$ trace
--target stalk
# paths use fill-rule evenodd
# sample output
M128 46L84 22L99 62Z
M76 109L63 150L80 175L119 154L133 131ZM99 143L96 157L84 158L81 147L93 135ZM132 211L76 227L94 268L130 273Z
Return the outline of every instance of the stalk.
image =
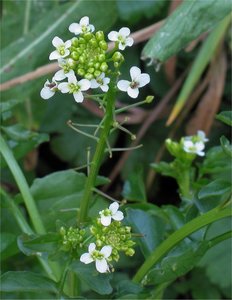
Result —
M83 198L81 202L79 214L79 223L83 223L86 221L89 204L95 185L96 180L101 164L104 153L107 140L114 119L115 105L115 99L116 91L115 87L116 77L113 77L110 83L108 91L106 95L106 111L104 120L100 134L98 142L94 156L90 165L90 172L86 182Z
M150 256L146 259L144 263L140 268L135 275L133 279L134 282L137 283L141 282L149 270L166 254L173 248L182 240L190 235L194 232L209 224L214 222L218 220L232 215L231 207L223 209L217 208L213 209L206 213L194 219L187 223L181 228L173 233L152 252Z

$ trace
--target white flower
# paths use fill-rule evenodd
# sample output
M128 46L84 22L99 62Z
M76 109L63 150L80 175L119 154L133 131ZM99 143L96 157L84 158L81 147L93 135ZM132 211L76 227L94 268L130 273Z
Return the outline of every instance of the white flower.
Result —
M132 46L134 41L133 38L129 37L130 33L130 29L126 27L124 27L120 29L119 32L113 31L111 31L108 35L108 39L111 41L118 42L119 44L119 48L120 50L124 50L126 47L127 46Z
M49 82L49 80L46 81L43 88L42 89L40 93L40 96L44 99L48 99L52 97L55 93L57 89L57 83L54 78L53 78L51 82Z
M193 141L184 139L183 144L183 148L185 152L196 154L200 156L204 156L205 155L204 151L201 150L204 150L205 146L203 142L199 141L200 142L196 142L194 143Z
M54 78L56 81L60 81L66 78L67 77L72 76L74 75L74 71L73 71L72 67L74 63L74 61L70 58L66 60L64 59L59 59L58 61L59 65L62 69L56 72L54 76Z
M109 88L108 83L109 85L110 79L111 78L105 77L105 73L102 73L100 76L95 79L92 79L91 82L91 88L94 89L100 87L103 92L107 92Z
M207 136L205 135L204 131L198 130L197 133L197 137L199 141L205 142L209 141L209 139L205 137Z
M84 98L82 91L85 91L89 89L91 84L90 85L90 81L86 79L83 79L79 81L78 82L75 76L76 75L72 75L68 77L68 82L63 82L58 85L58 89L63 93L73 93L74 98L76 102L83 102Z
M69 27L69 31L75 34L76 35L78 35L82 33L92 32L96 29L95 28L93 25L89 24L89 17L85 16L86 17L82 17L79 23L72 23Z
M143 87L144 86L150 82L150 77L149 75L145 73L141 73L141 71L138 67L134 66L130 68L130 73L132 81L131 82L127 80L120 80L117 84L117 86L119 90L127 92L129 96L136 99L139 93L139 88Z
M119 206L120 205L116 202L113 202L109 207L109 209L106 209L99 212L100 216L101 216L100 220L103 226L109 226L111 223L111 219L118 221L121 221L124 217L123 213L122 212L118 210Z
M69 55L70 53L70 51L68 50L71 46L71 41L69 40L65 42L63 42L63 40L56 36L56 37L53 38L52 43L56 50L52 52L49 56L49 59L52 60L65 57Z
M91 243L88 248L88 252L81 255L80 260L82 262L86 264L88 264L94 261L95 261L95 265L98 272L103 273L107 273L105 272L109 271L109 267L107 262L107 258L111 255L112 251L112 247L110 246L104 246L100 251L96 250L96 246L95 243Z

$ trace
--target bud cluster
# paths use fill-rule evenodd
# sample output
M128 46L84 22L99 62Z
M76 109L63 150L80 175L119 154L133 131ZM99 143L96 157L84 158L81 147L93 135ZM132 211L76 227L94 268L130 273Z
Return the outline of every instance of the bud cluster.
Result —
M81 34L79 37L74 37L72 40L72 44L70 48L70 55L72 59L76 62L74 72L80 76L89 80L99 77L103 71L105 74L108 69L108 65L106 61L106 53L108 46L105 40L104 34L102 31L98 31L94 33L89 32Z
M135 252L133 248L135 244L132 240L131 231L131 227L127 226L123 226L121 222L119 221L114 221L108 226L103 226L99 219L98 219L95 225L94 225L90 228L91 234L95 237L96 241L96 246L101 247L104 245L110 245L112 248L112 252L110 258L113 260L118 261L119 259L119 251L121 251L125 253L125 254L129 256L133 256Z
M62 226L60 229L60 233L62 237L62 242L61 240L62 246L62 250L67 251L71 251L78 250L76 249L82 247L82 243L84 239L85 231L86 230L82 229L70 227L66 229L66 228Z

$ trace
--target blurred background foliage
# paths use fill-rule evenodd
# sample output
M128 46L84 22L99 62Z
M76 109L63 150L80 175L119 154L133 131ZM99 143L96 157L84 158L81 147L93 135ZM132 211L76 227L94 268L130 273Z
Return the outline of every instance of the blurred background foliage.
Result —
M106 158L100 174L111 178L111 184L104 187L105 191L115 198L125 197L134 203L127 219L135 226L137 232L143 228L147 233L147 238L141 247L144 256L165 238L165 230L173 230L172 226L164 219L180 214L172 207L180 202L176 182L172 179L155 174L150 167L151 163L170 159L164 148L164 140L169 137L179 140L181 136L194 134L199 130L204 130L209 138L208 148L220 144L219 140L222 135L229 137L230 133L229 127L215 119L216 112L231 110L231 35L229 14L232 2L228 0L183 1L139 0L84 1L2 0L1 5L1 81L2 85L1 104L1 130L20 165L29 184L46 223L46 212L49 207L48 230L54 229L56 220L60 215L52 215L55 210L72 208L76 199L80 197L77 185L85 181L85 175L76 178L70 169L86 164L87 148L94 149L94 143L86 137L79 135L66 125L68 120L85 124L98 124L101 118L98 107L85 100L83 105L77 105L70 95L57 94L53 99L46 101L40 98L40 91L47 78L52 78L55 68L47 59L52 49L51 39L56 35L67 41L71 36L68 27L72 22L76 22L83 16L87 15L96 28L105 32L127 26L135 33L135 45L125 51L125 62L122 68L122 78L128 78L128 71L133 64L151 75L151 84L139 94L142 101L146 95L155 95L154 103L127 112L130 118L126 127L137 135L137 141L131 142L130 137L120 132L115 132L110 142L113 148L134 146L141 143L143 147L125 154L121 152L115 153L113 159ZM228 242L223 242L209 252L193 271L175 281L175 277L171 276L172 285L165 293L164 298L174 298L213 299L230 298L230 285L227 265L230 260ZM23 266L36 271L32 258L23 256L17 248L16 237L20 232L15 220L11 218L9 205L3 200L1 225L5 228L1 245L3 270L21 270ZM1 183L5 190L14 197L17 203L21 203L16 183L2 159ZM116 283L116 297L122 298L125 288L142 298L149 292L149 284L145 292L130 284L123 286L122 281L129 278L119 272L114 279ZM126 260L119 264L118 269L126 266L130 271L141 263L142 257L139 252L137 262ZM164 218L156 218L158 207L165 204L172 205L165 212ZM60 182L67 186L56 199L57 193L49 195L49 189L56 189ZM122 93L118 93L118 106L132 102ZM150 279L160 284L164 282L160 273L157 269ZM99 196L99 206L91 208L93 215L106 202ZM68 212L64 219L71 222L76 213ZM167 18L171 16L161 30L157 32L163 20ZM169 255L182 257L182 251ZM191 254L186 258L190 261L195 254ZM207 234L214 234L214 227ZM95 285L92 290L99 292ZM25 293L20 290L22 299ZM34 71L41 67L38 71L36 76ZM96 297L90 292L88 296Z

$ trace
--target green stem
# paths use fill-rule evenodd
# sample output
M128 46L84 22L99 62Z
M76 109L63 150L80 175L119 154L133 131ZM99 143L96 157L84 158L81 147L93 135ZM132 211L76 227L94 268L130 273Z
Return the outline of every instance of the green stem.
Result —
M184 170L179 181L180 190L181 192L181 196L188 199L189 198L191 197L190 192L190 169L185 169L187 170Z
M3 138L4 137L0 137L0 150L14 177L20 191L24 200L26 207L32 223L37 233L42 234L46 233L45 229L33 198L30 192L29 187L23 174L19 166L7 144Z
M95 183L102 160L104 153L106 142L114 119L115 99L116 90L115 89L115 78L112 78L110 83L109 90L106 95L106 111L104 121L98 141L97 147L91 163L90 172L86 182L83 198L81 202L79 216L79 222L82 223L86 221L88 208L89 206L89 202L93 192L93 188L95 187Z
M220 210L218 207L194 219L187 223L181 228L172 234L163 242L155 249L140 268L135 275L133 279L134 283L138 283L143 280L148 271L167 253L178 244L182 240L190 235L194 232L209 224L222 218L227 217L232 215L232 211L230 207Z

